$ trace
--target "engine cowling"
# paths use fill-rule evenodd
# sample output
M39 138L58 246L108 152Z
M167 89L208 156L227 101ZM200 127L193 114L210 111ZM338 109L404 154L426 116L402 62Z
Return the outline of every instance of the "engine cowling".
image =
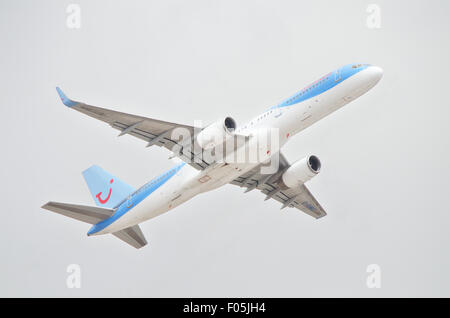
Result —
M312 155L297 161L293 164L284 172L282 176L282 180L285 185L290 188L294 188L299 186L303 184L311 179L319 173L321 168L321 162L317 156Z
M223 143L228 137L230 137L236 128L236 123L234 119L230 117L225 118L217 121L203 129L197 136L197 141L200 146L204 149L211 148Z

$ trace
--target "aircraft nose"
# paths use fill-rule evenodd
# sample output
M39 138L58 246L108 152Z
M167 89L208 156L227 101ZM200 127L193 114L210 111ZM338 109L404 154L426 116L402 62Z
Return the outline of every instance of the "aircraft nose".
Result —
M372 77L375 83L376 83L382 78L383 74L383 69L377 66L370 66L369 69L371 73L371 77Z

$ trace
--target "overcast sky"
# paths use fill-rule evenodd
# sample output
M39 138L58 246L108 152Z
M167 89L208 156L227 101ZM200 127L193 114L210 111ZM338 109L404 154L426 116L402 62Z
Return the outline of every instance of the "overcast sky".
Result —
M81 9L81 29L68 29L66 8L72 1L20 1L4 0L0 2L0 114L2 121L1 191L2 215L0 238L0 296L50 296L253 297L348 296L372 297L391 296L450 296L450 213L448 198L450 171L448 78L450 62L449 1L269 1L215 0L166 1L76 1ZM334 69L353 62L376 64L384 69L384 77L373 90L294 137L283 150L290 163L312 152L322 160L322 172L307 185L329 214L319 221L294 209L280 210L280 204L255 191L243 195L243 189L230 185L202 195L141 226L149 245L138 251L110 235L87 238L88 225L39 208L49 200L80 204L95 205L80 172L96 163L136 188L173 165L165 148L145 148L145 143L130 136L117 138L117 132L105 124L63 107L54 88L59 84L69 97L95 105L154 118L193 125L195 119L210 122L229 115L241 124ZM78 264L81 269L81 289L68 289L66 283L68 264ZM369 289L366 284L368 264L378 264L381 269L381 288ZM368 4L375 3L381 8L381 28L375 29L367 27Z

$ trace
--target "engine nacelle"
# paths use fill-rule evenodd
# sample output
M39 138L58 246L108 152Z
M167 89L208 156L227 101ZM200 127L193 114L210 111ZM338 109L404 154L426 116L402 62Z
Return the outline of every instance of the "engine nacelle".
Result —
M197 142L203 149L212 148L218 145L223 143L227 138L231 136L234 131L236 127L236 123L234 119L230 117L225 118L220 120L208 126L201 131L197 136Z
M321 163L318 157L312 155L297 161L293 164L284 172L282 176L282 180L285 185L290 188L294 188L299 186L303 184L308 181L319 173L321 168Z

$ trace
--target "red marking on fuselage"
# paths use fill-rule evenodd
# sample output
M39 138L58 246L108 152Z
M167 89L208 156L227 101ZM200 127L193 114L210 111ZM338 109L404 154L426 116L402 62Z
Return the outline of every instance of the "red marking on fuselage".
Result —
M96 196L100 203L103 204L107 203L110 198L112 192L112 188L110 188L109 191L108 195L105 200L101 198L102 192L99 192ZM112 184L114 180L112 178L110 181L110 184Z

